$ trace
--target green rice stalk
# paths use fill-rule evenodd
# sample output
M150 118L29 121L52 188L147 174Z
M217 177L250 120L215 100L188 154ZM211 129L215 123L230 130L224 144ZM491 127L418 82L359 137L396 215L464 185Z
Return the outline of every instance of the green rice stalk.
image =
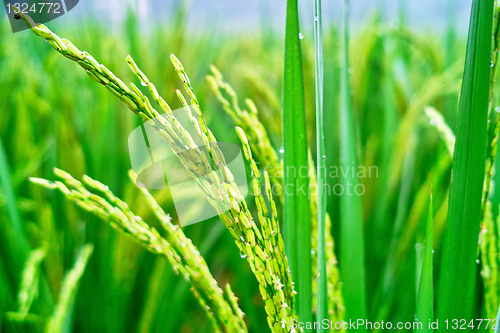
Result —
M406 226L398 240L398 244L396 248L395 255L398 261L404 260L408 252L412 245L413 240L416 234L421 217L424 216L426 208L428 204L429 195L428 194L431 189L433 184L437 184L441 182L444 176L449 169L452 160L448 154L444 154L438 161L428 174L426 179L414 197L413 203L406 220Z
M424 110L425 114L429 120L430 124L435 127L438 133L444 142L451 156L453 156L455 141L455 135L452 130L446 122L442 114L432 107L426 107Z
M457 36L457 12L458 12L456 4L454 0L447 0L447 4L446 9L447 17L446 21L447 25L445 40L445 64L446 68L450 68L456 61L456 48L458 39ZM455 94L454 94L445 98L444 113L446 118L455 123L456 119L456 111L458 107L458 99Z
M35 26L26 15L18 12L19 16L25 20L36 34L45 38L56 50L70 59L78 62L86 71L92 79L104 85L145 121L153 120L153 126L159 135L170 144L173 151L178 155L179 159L207 196L207 198L218 212L221 218L234 237L235 241L241 252L245 254L259 283L271 287L274 305L267 302L265 308L273 323L272 328L273 332L280 332L288 327L282 328L281 324L283 320L290 322L294 312L294 293L287 262L280 262L274 271L265 273L264 265L254 264L267 262L273 259L267 254L272 251L264 241L261 230L257 227L244 199L235 183L231 173L225 164L224 158L211 131L206 126L202 116L198 120L189 115L202 139L209 148L209 157L197 147L193 145L194 140L169 111L169 106L158 94L154 86L139 69L130 56L127 57L127 62L134 73L143 83L147 85L155 101L166 113L165 117L161 117L153 107L148 98L142 94L136 86L131 83L132 91L111 72L101 65L88 53L79 51L71 42L60 38L43 25ZM184 85L186 91L194 104L195 111L201 114L198 103L185 72L178 59L172 55L171 60ZM222 180L212 168L208 157L217 165L222 175ZM229 211L224 211L216 201L221 201L231 205ZM286 286L278 291L279 281ZM179 91L178 93L181 103L185 101ZM269 294L263 294L261 289L261 296L265 299ZM273 311L275 307L281 308L279 312ZM283 292L285 297L280 297ZM254 244L252 234L255 238Z
M480 236L480 242L479 242L481 251L480 256L482 265L481 268L481 275L484 283L485 293L485 301L487 318L495 318L500 302L500 274L499 276L500 259L497 254L500 253L500 244L498 235L499 225L499 221L495 221L491 209L491 203L487 201L485 215Z
M225 300L222 296L222 291L218 286L217 282L211 274L205 261L189 238L187 238L179 227L171 223L171 219L158 204L149 192L144 187L138 187L145 197L148 204L163 227L167 232L166 240L177 252L175 257L176 265L171 259L170 261L174 270L179 269L185 278L193 284L193 293L198 300L208 299L199 303L207 313L208 317L217 319L213 323L217 331L221 328L229 330L243 331L247 331L246 325L243 319L244 314L239 308L237 301L233 294L226 291ZM131 179L137 184L137 180L135 175L131 170L130 175ZM182 272L181 265L185 265L186 272ZM229 284L226 284L226 290L230 290Z
M276 153L271 145L267 131L258 118L258 112L256 106L251 100L247 99L245 101L249 111L242 110L239 105L237 95L228 82L224 80L222 75L215 66L211 66L212 74L207 77L214 93L226 112L230 115L236 124L244 130L253 154L267 172L275 191L283 193L277 189L282 189L283 183L283 168L279 161ZM344 302L342 297L337 260L334 251L334 242L331 232L331 219L327 212L325 220L325 235L326 247L328 303L330 319L339 322L343 320L344 312ZM311 215L312 270L313 282L313 306L316 307L317 283L317 226L317 191L310 191ZM316 172L312 158L309 153L309 180L311 189L317 189ZM274 198L282 203L282 195Z
M494 92L500 47L500 6L497 0L495 0L494 20L493 27L493 41L492 58L491 67L492 65L490 83L489 110L492 111ZM500 112L497 110L494 134L491 144L491 153L486 164L486 177L483 194L483 205L482 209L483 217L484 218L486 206L485 206L489 196L497 152L498 147L497 146L500 129Z
M277 218L277 210L270 185L269 174L264 170L264 182L260 177L260 172L252 156L251 149L248 141L242 128L237 127L237 133L242 143L245 157L250 164L253 179L252 184L255 197L255 202L258 212L259 220L263 231L262 233L268 249L272 249L268 253L272 259L265 264L264 271L264 275L267 279L269 274L276 270L280 262L287 262L279 230L279 224ZM269 285L261 284L260 286L261 294L268 297L264 299L266 304L269 303L269 308L273 307L271 296L273 292ZM291 283L291 281L280 281L279 278L276 282L276 287L282 300L284 297L282 289L287 284ZM271 212L268 211L264 197L260 189L263 184L266 189L267 198L270 203L271 208ZM259 270L258 266L263 264L259 262L258 257L254 263L250 261L253 270ZM268 317L271 328L274 323L272 318ZM274 306L274 311L283 311L278 307ZM288 322L288 315L281 316Z
M346 310L346 320L356 320L360 318L366 318L366 291L364 261L364 249L363 222L361 198L357 195L348 195L347 188L355 189L359 182L356 175L352 176L351 172L347 172L347 176L342 178L341 183L345 189L341 199L341 245L340 258L341 278L343 282L343 292ZM343 170L357 169L357 150L355 125L350 92L348 52L349 39L348 22L349 0L344 0L344 14L341 63L341 91L340 114L340 143L341 165Z
M418 293L416 313L416 321L423 323L423 329L418 331L425 332L432 332L433 330L429 328L428 323L433 322L434 320L434 301L433 278L433 219L432 196L431 192L429 203L429 210L426 228L423 258L419 287L418 288Z
M155 315L157 314L165 294L164 288L168 285L168 280L165 279L167 262L160 257L155 260L154 268L148 280L148 284L145 301L145 306L141 312L141 318L139 322L137 332L144 333L150 332ZM213 322L211 322L213 328Z
M129 235L147 249L152 252L166 257L176 273L181 275L191 283L193 293L210 320L215 331L230 330L237 332L246 331L246 324L233 311L231 306L223 297L223 291L218 287L217 282L211 274L204 260L189 238L185 236L180 227L172 224L170 216L165 213L146 189L139 187L146 199L147 203L166 231L166 236L162 237L156 229L152 228L130 210L127 204L118 198L103 184L85 175L84 180L86 186L102 196L92 193L80 182L61 170L55 168L55 173L62 181L51 182L43 179L31 178L32 181L48 188L57 189L63 193L67 199L73 201L82 208L108 222L116 229ZM130 177L135 181L135 175L131 172Z
M425 87L416 94L409 102L406 113L401 120L395 141L393 159L391 169L392 176L391 183L391 189L396 189L399 182L399 177L403 163L404 153L408 144L408 133L410 133L418 122L418 118L421 117L422 111L435 99L448 93L455 92L458 86L456 78L461 68L459 68L458 63L442 73L432 76L426 83Z
M328 291L327 284L328 282L325 244L326 222L326 205L327 201L326 184L326 161L324 135L323 96L323 54L321 0L314 0L314 29L315 51L315 84L316 118L317 173L317 231L318 235L317 244L317 291L316 296L317 300L316 309L316 320L322 323L325 319L329 320L328 305ZM325 332L322 324L316 331L319 332Z
M46 330L47 333L58 333L66 331L66 326L70 318L74 303L77 290L88 261L93 251L93 244L87 244L82 249L79 254L74 266L65 276L63 280L58 300L53 314L47 323Z
M393 229L391 235L388 256L385 265L384 274L379 283L377 294L378 298L376 304L384 303L390 305L393 299L397 296L394 290L395 285L393 282L399 277L401 266L397 264L402 261L397 250L402 238L402 232L407 229L404 228L405 219L407 215L410 201L411 187L413 183L416 153L416 136L411 132L408 148L405 155L401 177L401 181L397 205L396 215ZM377 320L385 317L390 309L383 306L379 306Z
M342 285L338 268L338 264L334 248L334 241L331 232L332 226L330 216L327 212L325 218L325 246L327 278L327 289L329 320L335 322L342 322L344 319L345 308L344 307L344 300L342 294ZM318 259L317 250L318 225L317 220L318 215L317 211L318 207L317 200L317 191L312 190L310 195L311 205L311 216L312 220L311 224L312 238L312 255L313 299L313 306L317 307L318 285L318 274L317 263ZM317 189L316 172L311 154L309 154L309 176L311 189Z
M252 150L256 158L268 172L273 185L277 187L275 193L282 193L283 179L283 170L279 162L278 156L272 146L267 131L258 117L258 110L254 102L250 99L245 99L245 104L247 109L240 109L238 96L229 83L225 81L222 75L215 66L211 65L211 75L206 77L215 95L227 114L230 115L236 125L244 130ZM276 199L281 200L281 195Z
M39 284L40 266L42 262L46 255L46 249L41 248L31 251L30 255L27 260L22 275L20 289L18 296L18 308L17 312L22 316L26 316L28 313L34 300L37 298L39 290Z
M284 217L285 249L290 261L290 269L298 291L297 300L297 311L301 322L312 322L311 239L309 189L309 183L308 172L301 176L303 170L308 170L308 152L303 73L300 40L298 5L298 0L287 0L284 72L283 107L283 119L284 175Z
M4 196L5 204L9 219L8 221L0 224L1 238L0 238L5 247L5 258L10 269L7 269L12 280L14 278L13 274L22 270L22 265L19 264L25 261L28 250L28 244L23 231L16 200L14 189L12 185L10 176L9 165L2 141L0 139L0 182L1 190Z
M481 203L484 182L487 138L487 121L490 85L493 17L494 5L493 0L474 0L472 10L467 47L465 68L458 113L457 132L453 161L452 180L449 200L448 217L443 243L437 303L437 316L440 321L456 318L470 320L472 315L476 280L476 261L478 240L481 218Z
M210 153L212 159L222 172L225 188L210 192L206 183L201 185L207 189L207 198L216 209L223 220L232 233L241 251L247 259L258 281L264 288L260 289L263 299L269 298L269 295L273 295L274 302L265 302L266 309L270 326L275 332L283 329L282 324L283 320L289 325L293 316L293 301L294 292L292 282L288 270L288 265L286 257L276 258L270 253L282 251L281 234L274 223L273 228L259 231L243 199L239 205L235 199L242 198L230 171L225 164L224 158L217 144L213 135L209 129L204 129L190 113L188 105L181 93L177 90L177 95L185 107L187 113L201 137L204 138L205 144L211 146ZM172 55L171 59L178 71L180 78L185 84L185 88L194 103L196 111L200 116L201 112L186 74L178 59ZM134 72L144 84L148 85L151 91L155 91L154 86L147 79L130 57L128 57L128 62ZM221 195L225 191L232 208L228 215L216 201L216 195ZM198 169L191 170L192 174L204 177L210 169L210 165L205 157L202 173ZM209 186L218 186L219 182L217 174L210 170ZM176 123L175 128L184 133L180 137L192 143L190 135L182 129L181 125L172 117ZM272 234L277 238L276 243L270 244L265 242L265 238ZM201 150L191 145L189 148L191 152L195 152L203 157ZM286 286L287 297L282 297L282 286ZM193 165L189 163L184 163L189 172ZM269 270L266 263L271 263L273 269ZM269 285L272 292L264 291ZM241 128L237 133L241 135ZM202 125L204 121L200 118Z

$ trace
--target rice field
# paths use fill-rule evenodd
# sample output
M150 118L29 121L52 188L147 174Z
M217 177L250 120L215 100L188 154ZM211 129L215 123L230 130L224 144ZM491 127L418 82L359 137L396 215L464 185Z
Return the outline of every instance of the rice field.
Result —
M499 87L495 83L500 41L500 4L493 0L473 0L469 22L459 21L450 5L446 33L411 28L406 21L405 5L400 6L398 24L388 24L379 11L355 26L349 23L349 0L342 0L342 21L324 20L321 0L307 2L314 9L313 26L304 28L299 17L301 1L287 0L284 35L263 24L257 34L222 35L209 25L202 33L192 34L188 25L189 2L178 1L174 19L143 30L132 8L122 26L113 28L90 18L80 26L66 26L57 20L17 33L2 33L0 47L0 332L271 332L354 331L353 322L364 321L355 329L367 332L393 331L442 332L458 330L495 332L500 303L500 240L497 144L499 129ZM131 164L130 136L135 130L155 136L168 146L181 169L158 164L169 185L165 189L140 186L146 181ZM193 200L180 210L178 189L170 176L182 169L213 213L188 224L184 217L196 215L203 203ZM244 168L241 179L223 143L237 145ZM21 12L16 16L30 26L30 18ZM9 29L7 20L2 20L2 32ZM468 25L467 36L458 31Z

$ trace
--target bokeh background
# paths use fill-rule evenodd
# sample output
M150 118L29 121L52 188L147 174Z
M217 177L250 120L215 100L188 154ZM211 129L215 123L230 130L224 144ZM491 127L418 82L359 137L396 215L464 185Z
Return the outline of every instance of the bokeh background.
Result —
M84 274L65 329L73 332L209 332L210 326L189 289L188 283L176 275L166 261L149 253L105 223L65 201L62 196L29 183L28 176L54 178L52 168L56 166L79 178L85 173L106 184L152 226L159 226L126 175L130 165L126 138L141 121L108 91L91 80L78 66L54 51L50 45L29 31L12 34L5 16L0 17L0 55L0 332L40 332L57 299L64 274L73 266L77 254L84 243L94 243L95 249ZM365 166L376 165L380 171L379 178L363 180L368 192L363 197L367 257L369 314L372 319L380 316L395 321L413 320L415 293L406 287L415 280L415 243L422 242L429 184L434 184L436 244L440 244L446 214L450 167L445 161L448 151L438 132L422 111L425 106L432 106L442 113L450 127L454 129L471 0L358 0L352 2L352 37L350 51L352 70L352 94L358 125L360 162ZM70 40L81 49L89 52L125 82L137 82L124 60L129 52L173 108L181 107L173 91L181 85L168 59L172 51L181 59L195 89L210 127L219 141L238 142L231 119L223 110L205 80L210 64L215 64L240 97L254 99L276 150L281 148L281 91L283 76L285 1L204 0L182 1L118 1L81 0L76 8L47 25L59 35ZM241 258L231 236L217 218L183 228L206 259L213 274L220 283L231 282L252 332L269 332L257 284L246 261ZM328 0L324 2L325 84L325 103L328 165L338 165L338 109L341 0ZM30 250L47 245L48 253L42 265L39 294L30 311L34 316L19 322L5 314L15 310L22 268ZM314 138L314 61L312 32L313 2L300 0L309 138ZM392 239L403 239L402 251L393 264L397 273L388 274L384 267ZM328 208L333 222L332 232L338 244L338 197L330 196ZM165 211L176 217L170 194L168 190L153 192ZM402 130L408 139L403 147L396 145L397 136ZM479 317L486 317L484 304L478 303ZM493 200L498 208L500 196L493 192ZM382 119L386 114L393 120L389 124Z

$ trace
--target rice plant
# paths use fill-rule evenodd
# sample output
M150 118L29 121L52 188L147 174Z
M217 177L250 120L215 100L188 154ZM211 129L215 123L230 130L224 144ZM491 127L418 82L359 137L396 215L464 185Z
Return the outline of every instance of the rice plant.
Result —
M266 26L267 4L263 1L260 33L248 37L219 35L215 30L196 36L187 27L188 2L178 1L174 20L142 32L135 14L130 11L122 29L112 30L91 22L71 30L56 23L35 24L28 15L12 7L32 30L24 39L10 34L0 41L0 107L7 112L0 113L0 332L202 332L399 331L497 331L500 302L499 255L499 206L497 145L499 129L497 73L500 25L498 0L472 0L468 37L460 34L456 3L449 1L445 35L429 34L408 26L407 1L398 1L398 25L385 24L383 8L369 20L350 30L349 0L340 1L342 22L330 22L331 15L322 15L322 1L287 0L284 36ZM201 223L183 226L172 189L146 189L131 168L126 138L134 128L153 131L164 141L218 215ZM244 157L250 194L244 195L230 167L231 160L218 142L237 142ZM307 4L315 15L305 21L299 12ZM70 37L61 39L53 30Z

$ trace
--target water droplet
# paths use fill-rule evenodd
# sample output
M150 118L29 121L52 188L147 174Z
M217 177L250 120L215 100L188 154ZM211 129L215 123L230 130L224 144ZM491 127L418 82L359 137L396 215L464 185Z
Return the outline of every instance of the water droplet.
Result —
M495 109L495 110L497 113L500 112L500 106L497 106Z
M315 254L315 250L313 249L311 249L311 254L314 255Z
M434 250L432 250L432 253L434 253Z
M142 81L141 81L141 85L145 87L148 85L144 82Z
M478 258L476 261L477 264L480 264L480 260Z
M282 146L279 151L282 155L284 153L284 149Z
M240 252L240 257L243 259L247 258L247 254L241 251Z
M430 119L430 124L431 126L435 126L436 125L436 121L434 119Z
M187 245L185 243L181 243L181 247L185 247Z
M326 155L324 155L323 154L322 159L326 159Z
M304 39L304 37L302 33L300 31L299 33L299 39L302 39L300 40Z
M492 68L493 66L494 68L495 64L492 60L491 65Z
M315 16L315 21L319 21L319 17L317 16Z

